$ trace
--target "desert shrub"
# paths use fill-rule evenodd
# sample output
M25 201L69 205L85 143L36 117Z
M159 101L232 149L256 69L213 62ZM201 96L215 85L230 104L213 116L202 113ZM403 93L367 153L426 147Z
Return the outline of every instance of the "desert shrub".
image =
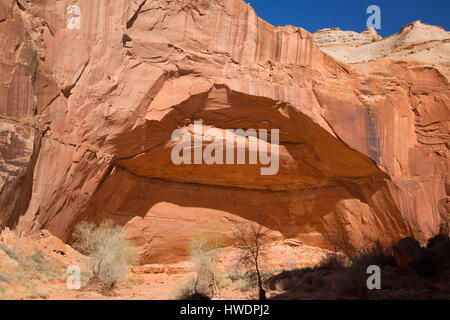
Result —
M312 292L318 290L326 285L326 281L323 275L323 269L317 267L313 269L309 268L297 269L283 272L277 275L269 280L269 284L271 289L275 289L279 291L297 291Z
M299 270L301 270L301 274L302 276L306 274L314 271L315 270L311 267L306 267L301 269Z
M291 275L287 278L281 279L280 283L278 283L278 287L283 289L281 290L291 291L295 291L300 290L303 288L302 284L303 278L303 274L298 274L300 275ZM277 283L276 282L275 287L277 287Z
M337 279L337 284L338 290L340 294L345 296L364 297L367 293L367 288L366 283L367 277L366 270L363 265L359 264L355 264L347 267Z
M193 294L185 296L184 299L180 299L183 300L211 300L207 295L200 293L193 293Z
M251 278L244 277L246 278L239 279L236 283L235 285L238 290L242 292L246 292L251 290L255 288L257 285L257 283L256 282L251 280Z
M231 269L228 274L228 278L232 281L237 281L242 278L246 276L245 272L242 271L242 267L240 261L235 261L231 267Z
M178 300L210 300L210 298L207 292L203 292L201 288L195 288L195 279L192 279L191 281L187 283L184 287L181 288L177 294L175 294L175 299Z
M382 268L388 266L396 266L395 260L388 250L380 243L376 241L375 245L370 248L363 251L360 255L356 257L355 262L356 265L365 270L368 266L372 265L376 265Z
M336 269L341 268L344 266L344 262L343 258L338 255L333 253L329 253L320 261L319 266L320 269L328 270L332 270Z
M364 251L364 246L360 247L361 248L356 247L352 240L346 227L346 222L344 218L335 213L331 220L328 223L328 227L323 231L322 235L329 244L333 246L335 252L340 252L350 264L355 264L357 258L360 254L363 249Z
M302 280L302 276L293 275L290 279L290 280L287 284L286 288L287 290L291 290L298 289L300 284Z
M280 280L276 280L274 284L274 288L278 291L285 291L287 289L287 285L288 279L278 279Z
M414 260L413 267L417 274L422 277L428 278L432 278L441 276L445 276L445 275L450 267L450 240L445 237L434 237L432 241L428 243L428 248L423 250L422 254L418 258Z
M103 290L110 290L119 282L125 279L130 265L135 263L137 257L135 248L125 237L124 231L122 227L114 225L112 221L107 220L103 222L98 226L88 222L83 222L77 225L74 235L76 240L73 245L76 249L90 257L90 267L93 274L93 280L101 282Z
M138 275L132 276L129 280L130 287L137 286L139 286L145 284L145 279L142 277Z
M238 280L243 276L237 271L234 270L232 271L228 274L228 276L231 281L236 281Z
M218 255L219 242L218 235L216 235L215 239L207 239L209 238L203 235L192 240L191 249L191 260L193 264L196 275L193 281L193 293L201 293L207 296L217 294L219 293L218 278Z
M320 288L321 288L325 286L325 281L323 277L319 274L315 273L310 273L306 275L305 275L302 282L296 286L298 287L298 288L306 292L312 292L316 291Z
M45 288L39 287L36 289L36 293L37 297L41 298L42 299L47 299L49 297L49 293L47 289Z
M440 234L439 234L435 236L429 239L428 238L427 244L427 248L432 248L437 244L443 242L449 242L450 240L450 239L448 236Z
M50 270L42 275L43 280L49 281L56 280L60 280L65 278L66 274L63 270L59 269L54 269Z
M199 292L194 292L191 287L186 287L188 288L183 289L181 293L177 298L177 300L211 300L209 296L207 294Z
M231 282L226 275L220 275L218 265L218 257L219 249L224 247L224 241L221 236L220 230L217 226L213 226L213 231L193 237L190 248L190 259L193 265L195 274L192 280L182 291L183 292L176 297L185 300L200 300L204 297L220 296L220 289L229 286Z
M368 291L366 282L367 280L367 268L372 265L377 265L382 269L388 266L396 266L395 260L388 250L380 242L375 242L375 244L368 248L362 251L359 255L354 258L353 264L344 269L341 278L340 276L339 285L341 294L363 298L367 297Z
M19 262L20 258L20 256L13 250L9 248L4 244L2 243L0 243L0 249L4 251L8 256L10 258L14 260Z
M232 284L232 280L225 276L221 276L219 277L218 278L218 285L219 289L223 289L231 286Z
M430 248L426 249L431 256L437 268L437 277L445 277L446 275L450 275L450 237L441 237L440 240L433 244Z
M304 278L304 280L307 284L312 285L316 284L318 287L323 286L324 283L322 278L318 276L315 274L312 273L308 275Z
M263 284L267 284L271 285L270 283L271 277L274 277L274 272L265 270L258 273L254 269L250 269L246 272L242 272L240 276L236 282L236 288L242 292L250 291L256 288L260 289L259 284L259 279L262 279Z
M437 271L437 267L434 261L432 256L428 253L426 252L425 251L423 255L422 255L414 261L413 265L415 270L417 274L423 277L430 278L434 277L436 275Z
M32 266L35 270L42 272L47 271L51 271L51 268L45 257L45 255L41 250L37 250L37 251L33 253L33 255L29 258Z
M7 278L1 274L0 275L0 282L9 282Z

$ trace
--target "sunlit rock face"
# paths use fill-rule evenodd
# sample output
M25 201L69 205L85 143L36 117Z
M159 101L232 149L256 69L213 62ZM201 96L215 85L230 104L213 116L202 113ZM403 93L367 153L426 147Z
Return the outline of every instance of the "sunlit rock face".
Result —
M184 259L193 236L218 230L231 241L233 219L258 221L258 216L265 215L264 226L271 230L271 239L294 238L312 245L326 245L321 233L333 228L338 219L355 245L361 245L369 239L390 243L411 233L422 240L437 232L448 215L448 196L445 187L448 172L449 122L448 63L433 64L399 56L352 64L322 52L311 34L303 29L289 26L276 28L258 18L252 8L241 0L185 1L88 0L68 1L4 1L0 3L0 223L24 234L46 229L68 242L77 222L84 219L97 221L108 218L126 226L129 237L143 250L144 262L168 262ZM184 128L192 133L195 122L201 120L205 129L279 129L279 169L276 175L264 176L260 174L261 165L175 165L171 158L173 130ZM450 56L439 39L435 44L441 53Z

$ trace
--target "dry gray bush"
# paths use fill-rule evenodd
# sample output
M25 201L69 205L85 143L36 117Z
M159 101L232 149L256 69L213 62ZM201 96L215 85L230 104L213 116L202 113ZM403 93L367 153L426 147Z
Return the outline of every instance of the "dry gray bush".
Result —
M219 294L218 281L217 277L218 269L218 255L217 257L219 246L219 236L216 232L214 239L209 239L202 235L192 240L191 249L191 260L194 266L194 270L196 273L193 283L193 292L196 294L200 293L208 296L216 294Z
M73 245L76 249L90 257L90 267L94 276L92 280L99 281L102 285L104 290L110 290L119 282L125 279L127 275L129 266L135 263L137 256L135 248L125 237L124 231L122 227L114 225L112 221L108 220L103 222L98 226L89 222L82 222L78 224L75 230L74 236L76 240Z

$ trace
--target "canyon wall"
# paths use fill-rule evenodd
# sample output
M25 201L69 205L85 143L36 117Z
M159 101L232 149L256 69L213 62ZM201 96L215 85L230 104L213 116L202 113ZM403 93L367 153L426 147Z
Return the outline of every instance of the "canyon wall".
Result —
M275 28L258 17L249 5L240 0L139 1L134 0L20 1L0 0L0 226L14 228L20 235L46 229L68 242L76 223L85 219L96 221L109 218L125 226L129 236L141 248L142 262L167 262L184 259L193 236L217 230L232 243L233 221L256 221L264 214L264 226L270 230L272 239L296 239L312 245L327 246L323 233L340 225L356 246L372 239L390 243L411 233L421 240L434 235L449 218L448 193L449 108L448 59L438 65L404 58L381 58L349 65L322 52L311 34L304 29L288 26ZM202 120L205 129L214 127L221 132L233 128L280 129L280 169L276 176L260 176L260 165L174 165L171 160L171 133L182 127L192 132L194 121Z

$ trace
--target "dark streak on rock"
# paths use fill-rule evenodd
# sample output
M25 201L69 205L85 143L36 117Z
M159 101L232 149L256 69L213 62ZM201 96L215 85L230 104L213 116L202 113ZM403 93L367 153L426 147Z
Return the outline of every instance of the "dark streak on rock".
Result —
M146 4L147 0L144 0L138 8L135 13L127 23L126 26L127 29L130 29L132 27L138 16L141 12L142 7Z

